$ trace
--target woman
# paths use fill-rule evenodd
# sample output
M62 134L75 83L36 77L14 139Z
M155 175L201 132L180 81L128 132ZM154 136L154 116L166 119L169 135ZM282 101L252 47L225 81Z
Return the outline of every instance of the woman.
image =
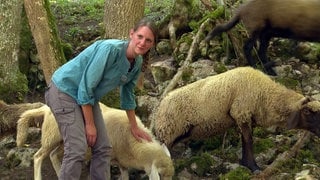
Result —
M126 110L131 126L131 131L134 137L139 141L145 140L150 142L152 138L138 127L135 118L135 110L136 106L134 92L133 91L142 68L147 62L143 60L143 56L147 54L151 48L155 45L157 37L157 32L153 23L146 19L141 19L129 33L130 41L113 39L105 40L99 40L88 47L77 56L62 66L54 72L51 82L45 95L46 103L51 109L57 121L64 144L64 154L59 179L71 180L80 178L82 165L88 146L91 147L92 154L90 168L90 176L92 180L110 179L110 164L111 146L108 139L101 111L98 104L99 100L107 93L120 85L120 104L121 108Z

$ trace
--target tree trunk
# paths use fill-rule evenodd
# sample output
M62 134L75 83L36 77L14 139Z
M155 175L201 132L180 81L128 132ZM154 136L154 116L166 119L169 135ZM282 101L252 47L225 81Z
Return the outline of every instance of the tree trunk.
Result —
M54 17L51 12L49 2L48 0L24 0L24 4L29 22L30 27L32 34L34 38L41 64L47 84L50 82L53 72L61 65L65 62L64 54L62 49Z
M145 0L137 0L133 1L121 0L106 0L105 3L105 13L104 17L105 33L104 37L110 39L108 38L123 39L127 39L129 34L129 29L133 28L134 24L142 18L144 14Z
M10 102L22 100L23 96L28 90L26 77L19 71L18 58L20 39L21 22L22 2L21 0L2 0L0 4L0 55L1 59L0 72L0 99Z

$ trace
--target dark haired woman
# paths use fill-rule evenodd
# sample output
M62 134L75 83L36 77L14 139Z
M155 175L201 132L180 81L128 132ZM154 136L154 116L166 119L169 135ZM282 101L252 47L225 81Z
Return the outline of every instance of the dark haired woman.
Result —
M89 46L73 59L69 61L54 72L51 82L45 95L46 103L51 109L57 121L64 144L64 155L61 169L59 177L60 180L76 180L80 179L82 166L88 146L91 147L90 178L94 180L110 179L110 158L112 149L107 136L103 118L98 102L107 93L116 87L120 87L120 105L122 109L126 110L131 126L131 131L134 137L139 141L145 140L151 142L151 137L136 126L135 111L136 105L135 101L134 88L142 68L147 62L143 58L156 43L157 36L157 32L153 23L146 19L141 19L129 33L130 40L118 40L114 39L100 40Z

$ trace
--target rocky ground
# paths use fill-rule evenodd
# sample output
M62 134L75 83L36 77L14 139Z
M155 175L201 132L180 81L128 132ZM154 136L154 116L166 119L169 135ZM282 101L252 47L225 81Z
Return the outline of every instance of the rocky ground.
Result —
M195 142L191 141L184 143L178 143L171 151L175 166L176 172L175 179L192 179L196 180L205 179L253 179L254 175L245 168L238 164L241 153L241 145L239 135L236 129L231 130L212 138ZM0 165L1 179L33 179L33 172L32 155L40 148L39 140L41 132L36 128L31 128L26 146L22 148L18 149L15 144L15 132L6 134L1 134L0 141ZM319 164L320 160L320 139L311 134L311 138L306 141L293 158L287 159L283 162L269 179L298 179L302 178L320 179L320 168ZM255 154L257 162L262 169L266 169L279 156L286 151L290 150L298 140L301 132L297 131L288 131L284 130L255 128L254 135ZM307 65L299 65L303 68L293 70L290 72L298 72L302 78L303 85L296 86L297 90L315 98L319 98L320 93L317 88L320 81L318 75L314 76L320 70L311 68ZM191 64L192 67L198 67L193 70L193 75L199 77L203 74L210 74L213 69L208 67L215 65L209 61L203 60ZM48 157L43 163L42 170L43 179L57 179ZM154 103L151 96L138 96L139 109L143 109L145 104ZM130 173L132 178L130 179L145 179L144 172L132 170ZM275 68L279 74L278 81L280 81L284 70L288 68L288 65L282 65ZM116 167L112 167L112 171L114 179L118 177L119 173ZM88 173L84 165L82 178L84 179ZM284 77L289 77L294 75L289 73ZM287 86L293 86L290 82ZM166 65L161 68L168 68ZM151 108L152 104L147 105ZM198 79L194 77L190 79ZM313 83L318 81L318 84Z
M205 140L194 142L180 143L171 151L174 161L176 172L174 179L188 180L225 179L239 179L244 180L249 179L253 179L254 175L245 168L239 165L238 161L241 155L241 146L239 135L236 130L232 129L224 134ZM15 144L15 132L0 134L0 180L26 180L33 179L33 168L32 155L37 151L40 146L40 133L39 129L32 129L26 147L18 149ZM271 51L270 53L276 61L276 65L275 69L279 75L275 79L290 88L319 100L320 100L320 88L319 65L316 63L308 64L297 58L292 56L284 58L280 56L276 48L285 49L281 44L276 44L284 41L276 41L270 47ZM279 166L277 171L267 179L283 180L300 179L320 179L320 143L319 138L312 136L298 152L293 158L288 159ZM256 158L259 165L264 169L268 167L280 154L290 149L297 141L299 132L295 131L283 131L261 129L257 128L254 132L254 139L256 150ZM160 77L154 77L149 71L146 81L147 85L151 90L148 94L157 94L164 89L176 71L176 64L172 64L172 56L161 57L158 64L152 66L153 69L161 69L163 72ZM230 64L224 63L225 57L221 57L220 60L213 61L205 58L200 58L191 63L192 71L192 75L190 75L189 82L199 79L209 75L214 75L221 66L225 68L233 68L236 63ZM82 28L73 28L74 24L65 25L63 12L57 12L57 18L61 34L71 38L67 31L72 29L77 32L76 38L70 39L65 38L67 42L73 41L78 42L87 31L87 26L95 25L95 29L86 41L89 41L97 37L99 33L97 24L102 18L92 21L83 21L84 23L76 22L77 26L81 24ZM140 110L147 109L149 114L156 101L153 96L144 95L138 98L139 105L138 112L149 125L148 114ZM42 167L42 177L46 180L55 180L57 178L48 158L44 160ZM146 179L143 172L133 170L130 171L131 179ZM190 47L187 43L179 43L179 47L185 52L177 52L186 55ZM114 179L118 177L119 173L117 168L113 166L112 171ZM26 102L34 102L39 101L43 102L43 98L35 99L31 97ZM88 173L84 164L82 179L85 179ZM159 47L159 52L167 52L166 42L163 47ZM180 81L177 85L184 85L188 82ZM306 44L307 48L312 50L313 46ZM217 46L221 46L220 42L216 41ZM318 59L315 55L310 59ZM220 57L216 52L214 57ZM78 49L74 48L76 54ZM230 61L237 61L235 58ZM200 52L205 52L201 48Z

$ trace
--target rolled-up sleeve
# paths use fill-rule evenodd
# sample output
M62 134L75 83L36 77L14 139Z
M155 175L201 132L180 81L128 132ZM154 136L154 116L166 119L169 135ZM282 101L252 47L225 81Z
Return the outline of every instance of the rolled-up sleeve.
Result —
M93 105L97 100L95 98L95 90L102 78L103 78L107 61L114 61L114 57L112 54L112 50L111 52L110 47L106 46L99 47L99 45L95 47L93 48L95 48L89 58L92 58L87 62L89 62L84 71L78 87L78 104L89 104Z

